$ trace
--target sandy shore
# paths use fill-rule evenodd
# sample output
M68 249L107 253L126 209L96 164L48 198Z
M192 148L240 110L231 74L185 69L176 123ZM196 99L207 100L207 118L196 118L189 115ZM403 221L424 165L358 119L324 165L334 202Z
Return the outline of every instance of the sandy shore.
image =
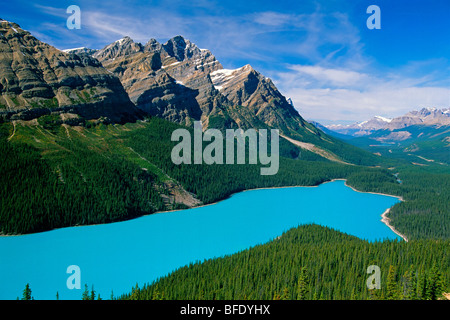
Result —
M407 237L394 228L390 223L390 219L386 216L390 213L390 208L388 208L381 216L381 221L388 226L391 230L402 238L407 242L409 242L408 241ZM403 197L387 194L371 192L363 192L358 190L347 184L347 180L345 179L334 179L337 180L344 180L346 186L357 192L367 193L380 195L394 197L398 199L403 202L404 201Z
M382 215L382 217L381 221L387 225L392 231L404 239L404 241L408 242L408 240L405 235L404 235L399 232L390 224L390 220L387 216L388 213L389 215L390 209L389 207Z

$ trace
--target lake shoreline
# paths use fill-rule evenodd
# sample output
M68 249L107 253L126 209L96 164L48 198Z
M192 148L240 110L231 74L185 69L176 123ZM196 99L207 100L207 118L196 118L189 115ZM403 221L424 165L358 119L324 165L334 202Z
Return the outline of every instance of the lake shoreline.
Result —
M382 217L381 221L385 224L395 233L399 236L406 242L408 242L408 241L407 237L394 228L390 223L390 218L387 217L390 211L390 208L389 208L382 214L381 218Z
M311 186L292 186L274 187L270 187L258 188L243 190L242 192L257 190L274 189L288 188L303 187L319 187L320 185L337 181L345 181L345 186L351 188L354 192L373 194L385 196L394 197L398 199L403 202L404 201L403 197L389 194L372 192L367 192L358 190L352 186L348 185L347 179L339 178L337 179L331 179L333 180L323 182L317 185ZM408 238L393 227L390 223L391 219L386 216L389 214L391 208L387 208L382 214L381 217L381 221L388 227L396 234L401 237L404 241L408 242Z
M53 231L60 229L75 227L93 226L106 224L117 223L123 222L140 218L155 214L176 212L181 211L187 211L193 209L205 207L215 205L230 198L232 196L242 192L245 192L261 190L279 189L288 188L316 188L322 185L327 183L331 183L337 181L344 181L346 186L350 188L355 192L381 195L385 196L394 197L400 200L400 201L404 201L402 197L388 194L369 192L360 191L351 186L347 184L347 179L341 178L337 178L322 182L316 185L307 186L297 185L287 186L265 187L246 189L232 193L224 198L208 204L204 204L184 209L180 209L161 211L157 211L153 213L145 214L140 216L113 222L95 224L79 225L63 227L39 232L22 234L0 234L0 238L3 237L10 237L31 235L41 233ZM396 234L403 238L406 241L408 241L406 237L398 231L390 224L390 219L386 216L390 211L390 207L380 216L382 217L381 221L387 226Z

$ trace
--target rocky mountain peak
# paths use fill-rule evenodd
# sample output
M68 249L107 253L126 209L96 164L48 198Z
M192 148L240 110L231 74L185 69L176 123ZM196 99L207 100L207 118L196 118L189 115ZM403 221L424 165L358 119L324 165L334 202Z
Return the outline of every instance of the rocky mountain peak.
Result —
M144 49L144 51L149 52L160 52L162 49L162 44L159 43L156 39L152 38L145 44Z
M199 56L201 54L201 50L193 43L183 37L184 36L178 36L174 37L166 42L163 46L165 50L170 56L174 57L179 61L183 61L187 59L190 59L195 56Z
M139 43L133 41L129 36L125 36L125 37L114 42L108 45L102 49L93 54L94 57L100 60L109 60L139 52L143 50L143 46Z

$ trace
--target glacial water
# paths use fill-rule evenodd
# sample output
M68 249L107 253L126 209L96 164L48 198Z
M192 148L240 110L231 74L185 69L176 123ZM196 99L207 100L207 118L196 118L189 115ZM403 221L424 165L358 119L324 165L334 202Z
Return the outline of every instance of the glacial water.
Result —
M333 228L369 241L400 238L381 222L381 214L399 201L396 197L357 192L346 186L344 181L334 181L315 187L297 187L255 190L238 193L225 200L212 205L186 210L154 214L127 221L109 224L66 228L30 235L0 237L0 299L20 299L25 285L29 283L34 299L55 299L57 291L60 299L80 299L86 283L104 298L109 300L112 290L115 296L131 291L132 286L150 282L190 263L234 253L261 243L265 243L279 236L285 231L302 224L315 223ZM81 289L68 289L66 282L71 275L66 269L72 264L80 268Z

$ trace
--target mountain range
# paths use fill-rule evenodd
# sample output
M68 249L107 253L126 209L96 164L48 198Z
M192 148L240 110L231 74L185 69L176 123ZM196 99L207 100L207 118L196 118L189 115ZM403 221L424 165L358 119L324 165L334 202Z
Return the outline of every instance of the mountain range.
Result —
M402 158L417 164L418 161L435 162L441 164L450 164L450 109L446 108L442 109L428 107L415 111L409 112L402 116L391 119L377 116L369 120L349 125L332 125L324 126L316 122L311 122L317 127L327 134L336 137L353 145L367 150L375 154L384 156Z
M450 108L438 109L439 108L426 107L428 108L423 108L417 111L411 111L402 116L393 118L387 118L379 116L376 116L366 121L360 122L348 125L330 125L324 126L330 130L342 134L356 137L361 136L367 136L378 130L387 130L392 132L396 130L403 129L412 126L432 126L439 127L450 126ZM396 135L398 139L406 138L409 136L404 134L403 136Z
M60 50L42 42L13 22L1 20L0 39L0 116L7 120L33 120L45 115L60 115L58 121L69 125L95 121L121 123L142 119L148 116L155 116L186 126L192 126L193 121L202 121L203 129L214 128L223 130L229 128L276 128L291 148L301 148L305 154L311 153L336 162L361 162L367 155L357 155L362 151L327 135L302 118L291 102L281 94L273 82L249 65L232 70L224 68L209 50L198 48L195 44L181 36L175 36L163 44L152 38L145 44L135 42L129 37L125 37L110 44L99 50L84 48Z

